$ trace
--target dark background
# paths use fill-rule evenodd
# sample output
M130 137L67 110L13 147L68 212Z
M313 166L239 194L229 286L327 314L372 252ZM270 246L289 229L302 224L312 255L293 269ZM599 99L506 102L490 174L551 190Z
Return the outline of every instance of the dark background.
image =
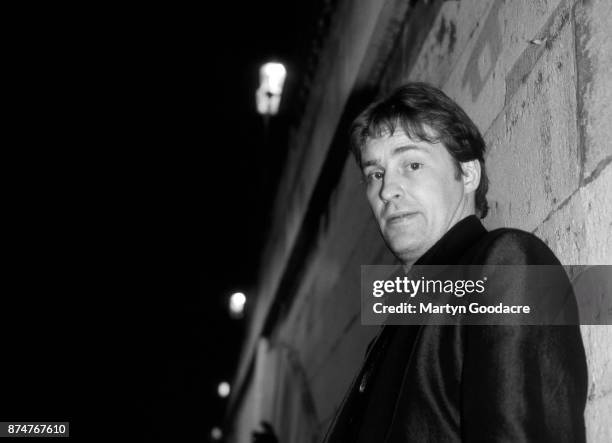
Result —
M255 303L257 278L277 182L287 151L287 133L299 120L316 63L332 1L315 0L281 1L259 2L214 2L191 8L62 5L31 5L2 14L10 24L5 47L6 93L10 98L4 153L5 283L2 331L5 353L2 363L2 419L71 421L72 435L105 434L101 420L138 430L136 434L167 441L204 441L213 426L223 426L228 400L217 398L217 383L234 377L248 321L229 318L228 296L239 289L248 295L247 309ZM254 105L260 65L270 60L283 62L289 71L279 115L272 118L267 134Z

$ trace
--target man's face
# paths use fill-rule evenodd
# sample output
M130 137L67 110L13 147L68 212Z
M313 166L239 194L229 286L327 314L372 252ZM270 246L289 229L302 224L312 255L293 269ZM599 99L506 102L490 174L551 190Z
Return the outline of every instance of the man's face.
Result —
M406 264L411 264L421 256L457 222L474 211L473 206L469 202L463 180L457 177L457 170L453 159L443 144L412 140L399 127L392 136L384 135L379 138L369 139L362 151L362 166L367 185L367 197L386 243L395 255Z

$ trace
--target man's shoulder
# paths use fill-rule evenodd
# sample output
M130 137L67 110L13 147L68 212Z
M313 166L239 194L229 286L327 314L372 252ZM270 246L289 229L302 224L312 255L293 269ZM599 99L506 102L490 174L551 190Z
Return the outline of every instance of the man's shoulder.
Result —
M560 262L552 251L543 241L533 234L519 229L509 228L500 228L488 232L474 245L466 255L469 261L485 263L493 263L503 265L559 265Z

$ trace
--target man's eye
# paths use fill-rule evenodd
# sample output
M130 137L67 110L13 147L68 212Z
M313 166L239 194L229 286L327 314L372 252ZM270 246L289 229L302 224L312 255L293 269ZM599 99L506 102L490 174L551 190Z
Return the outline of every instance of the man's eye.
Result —
M375 171L375 172L368 173L366 176L367 181L370 182L380 180L383 178L383 172L379 171Z
M422 168L423 164L421 163L416 162L412 162L407 165L407 166L409 170L415 171L421 168Z

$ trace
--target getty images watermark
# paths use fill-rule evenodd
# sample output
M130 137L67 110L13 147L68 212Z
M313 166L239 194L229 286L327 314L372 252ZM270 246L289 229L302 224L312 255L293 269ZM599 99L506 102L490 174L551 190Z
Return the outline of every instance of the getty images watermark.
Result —
M548 266L470 265L466 266L415 266L407 272L400 266L362 266L361 279L361 318L364 325L388 324L403 325L435 324L520 325L612 324L612 266Z

